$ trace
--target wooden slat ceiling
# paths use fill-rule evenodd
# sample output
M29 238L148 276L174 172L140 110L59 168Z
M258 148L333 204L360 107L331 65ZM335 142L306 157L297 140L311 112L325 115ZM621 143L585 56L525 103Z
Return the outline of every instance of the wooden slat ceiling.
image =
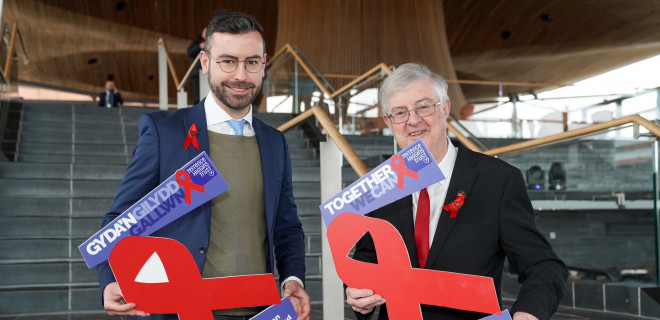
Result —
M163 37L176 67L179 78L183 77L191 62L186 55L186 48L208 22L213 11L223 9L249 12L256 17L265 28L269 52L273 51L276 29L277 1L186 1L150 0L129 1L107 0L9 0L4 2L2 23L18 23L30 60L29 66L20 66L19 78L23 81L95 94L102 91L107 75L112 74L123 96L129 99L156 101L158 96L157 43L159 37ZM169 91L171 99L175 99L175 87L170 79ZM87 62L93 59L98 60L94 65Z
M389 65L412 61L424 62L450 79L562 84L569 83L649 57L660 53L660 1L654 0L492 0L419 0L407 1L385 0L245 0L239 1L200 0L4 0L2 23L18 23L30 58L29 66L20 65L20 80L93 94L102 91L106 75L113 74L124 96L130 99L155 101L157 97L157 38L164 37L181 78L190 62L184 50L205 24L213 11L219 9L240 10L254 15L266 29L267 51L271 55L287 42L299 46L323 73L359 75L382 61ZM490 99L498 95L496 86L461 85L467 101ZM529 86L505 87L505 94L532 90L540 91L550 88ZM451 60L456 77L444 63ZM169 90L174 100L174 89L172 84ZM448 46L448 54L443 48L443 40Z
M458 79L489 80L568 84L656 55L660 54L660 0L583 0L579 1L561 0L490 1L468 0L444 0L448 40ZM473 100L491 97L497 94L497 87L463 86L464 93ZM549 89L530 86L505 88L505 92L526 92L533 89Z

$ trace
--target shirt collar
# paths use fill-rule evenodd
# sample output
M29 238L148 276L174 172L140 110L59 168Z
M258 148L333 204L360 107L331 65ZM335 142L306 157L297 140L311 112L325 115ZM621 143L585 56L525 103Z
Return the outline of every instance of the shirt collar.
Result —
M457 147L454 146L449 138L447 136L448 145L447 152L442 160L438 165L446 179L443 180L439 183L443 184L447 181L453 170L457 156Z
M213 96L212 92L211 90L204 101L204 106L206 117L207 127L227 121L233 118L223 109L217 104ZM252 106L250 106L248 112L242 119L246 120L250 125L251 128L253 119L252 114Z

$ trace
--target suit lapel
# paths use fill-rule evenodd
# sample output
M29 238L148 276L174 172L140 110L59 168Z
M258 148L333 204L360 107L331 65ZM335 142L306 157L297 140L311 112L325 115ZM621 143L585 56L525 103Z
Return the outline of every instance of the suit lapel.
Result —
M448 204L455 200L459 192L464 192L466 195L466 202L469 198L471 189L478 174L473 168L477 163L477 159L472 152L460 146L458 152L451 179L443 206ZM431 266L438 257L449 236L452 231L455 224L461 217L461 212L463 209L461 206L455 218L449 219L449 211L443 210L438 222L438 224L432 245L431 244L429 255L426 263L426 267Z
M254 129L260 153L262 167L262 171L264 187L264 206L266 214L267 229L269 233L274 224L275 213L273 209L277 196L274 190L278 190L276 178L272 159L268 159L269 156L273 156L276 151L273 147L272 149L273 143L269 142L270 137L267 132L265 125L257 118L253 116L252 124Z
M191 143L187 149L187 156L190 161L204 150L210 158L210 152L208 131L204 106L204 100L189 109L190 110L183 122L183 127L184 135L187 135L191 126L195 124L197 128L197 138L200 148L199 152ZM211 206L211 201L208 201L200 206L197 210L200 210L208 224L210 231L211 213L212 213Z
M209 142L208 131L204 106L205 99L196 105L190 108L190 111L184 121L184 134L187 135L192 125L195 124L197 128L197 140L199 144L200 151L196 150L192 144L188 146L187 150L189 159L192 159L198 155L202 151L205 151L210 156L209 149L210 151Z
M418 268L418 261L414 236L414 224L412 210L413 212L412 199L412 194L393 203L392 209L395 213L397 221L392 223L397 225L408 251L412 267Z

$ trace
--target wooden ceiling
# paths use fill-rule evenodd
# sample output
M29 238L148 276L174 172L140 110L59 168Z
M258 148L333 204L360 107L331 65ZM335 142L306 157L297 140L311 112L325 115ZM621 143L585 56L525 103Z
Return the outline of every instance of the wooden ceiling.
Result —
M212 12L219 9L240 10L254 15L266 30L267 52L272 55L284 42L300 46L322 73L362 74L381 61L389 65L413 60L425 63L442 73L440 63L450 54L455 74L445 75L447 79L522 82L528 85L505 86L504 93L543 91L560 84L568 84L660 53L660 0L443 0L398 1L394 0L245 0L239 1L201 0L4 0L2 23L18 23L30 60L29 65L20 65L19 76L22 81L93 94L100 92L108 74L114 74L118 87L127 99L156 101L157 97L157 39L163 36L181 78L191 62L184 52L190 42L206 24ZM491 99L498 95L498 86L462 84L462 91L468 101ZM299 31L295 37L284 25L298 26ZM442 41L448 44L449 54L442 50ZM174 88L171 83L169 93L174 98Z

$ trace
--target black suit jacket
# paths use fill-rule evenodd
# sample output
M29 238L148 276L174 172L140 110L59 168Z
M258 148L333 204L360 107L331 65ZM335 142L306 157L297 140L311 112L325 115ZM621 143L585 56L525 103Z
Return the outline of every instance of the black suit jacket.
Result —
M501 303L501 281L505 256L509 259L522 285L517 301L513 305L511 312L524 311L532 314L542 320L547 319L555 312L563 292L567 276L566 267L553 251L546 239L536 228L533 215L533 208L526 192L525 184L520 170L498 159L460 147L458 153L444 204L452 202L460 191L466 193L464 205L459 209L456 218L450 219L447 210L441 214L425 268L492 277ZM412 210L412 196L407 196L367 215L386 220L395 226L404 239L413 267L419 267L414 237L414 224ZM487 315L440 307L422 305L423 319L478 319ZM357 243L354 259L363 261L377 262L372 239L367 235ZM386 306L382 305L378 319L388 319ZM371 315L366 316L356 313L359 319L369 319Z
M113 100L112 107L118 107L118 104L123 104L124 102L123 98L119 92L115 93L113 93ZM107 92L105 91L99 94L99 107L106 107L106 96Z

